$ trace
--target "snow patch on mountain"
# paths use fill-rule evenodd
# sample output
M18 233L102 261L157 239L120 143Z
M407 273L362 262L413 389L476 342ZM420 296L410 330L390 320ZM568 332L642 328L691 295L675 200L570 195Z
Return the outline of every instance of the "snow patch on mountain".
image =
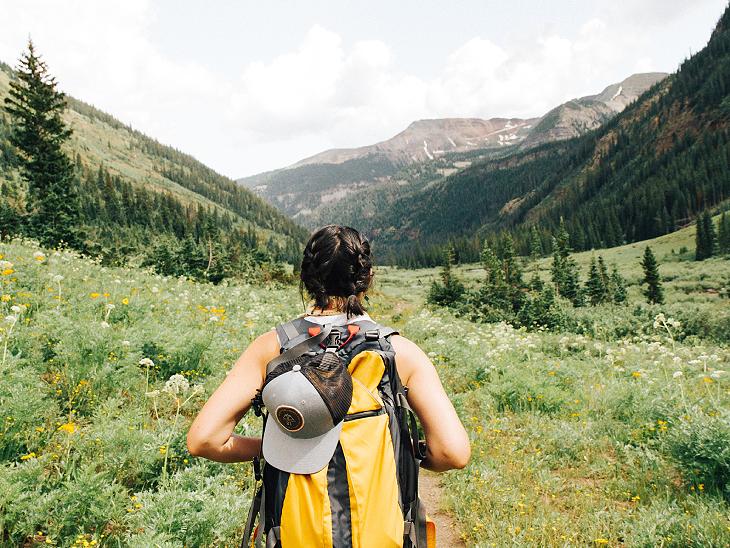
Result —
M426 154L429 159L433 160L434 157L433 156L429 151L428 149L428 145L426 140L423 141L423 146L425 154Z
M612 96L610 100L613 100L617 98L621 94L623 90L623 86L621 85L620 85L616 93Z

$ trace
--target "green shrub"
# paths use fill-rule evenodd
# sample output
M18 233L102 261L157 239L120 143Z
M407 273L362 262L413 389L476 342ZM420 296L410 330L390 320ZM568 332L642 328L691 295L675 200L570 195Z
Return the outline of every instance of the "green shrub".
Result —
M711 416L694 407L687 415L680 418L669 431L666 440L666 450L678 464L687 482L698 486L702 484L704 490L717 492L730 501L730 413L726 410L719 411Z

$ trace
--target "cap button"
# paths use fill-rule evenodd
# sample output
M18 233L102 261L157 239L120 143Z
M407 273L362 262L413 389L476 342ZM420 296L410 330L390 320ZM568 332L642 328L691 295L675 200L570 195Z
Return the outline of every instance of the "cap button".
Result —
M297 364L296 364L292 366L292 371L300 371L301 369L301 365Z

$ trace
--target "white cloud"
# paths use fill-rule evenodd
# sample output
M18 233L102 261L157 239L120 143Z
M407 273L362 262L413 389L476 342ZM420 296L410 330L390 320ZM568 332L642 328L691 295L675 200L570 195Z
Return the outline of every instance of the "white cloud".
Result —
M251 62L223 74L186 58L163 53L152 37L151 24L157 16L151 0L104 1L74 0L59 2L28 0L13 2L3 0L0 22L0 59L13 63L23 48L29 32L66 91L107 111L156 138L191 153L228 175L235 176L284 165L328 147L364 145L392 136L416 118L453 116L538 116L568 98L599 92L603 87L636 71L656 70L656 63L646 51L652 36L638 31L646 14L669 11L660 0L653 0L625 13L607 8L581 24L570 37L543 28L520 34L516 44L500 44L485 36L466 37L428 79L399 66L397 51L382 40L345 41L347 37L317 24L305 31L298 45L272 57Z

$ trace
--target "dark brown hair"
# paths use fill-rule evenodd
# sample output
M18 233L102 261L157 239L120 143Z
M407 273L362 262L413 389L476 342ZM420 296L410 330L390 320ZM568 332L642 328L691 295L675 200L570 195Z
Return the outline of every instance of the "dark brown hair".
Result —
M331 296L346 301L340 307L348 317L364 313L365 309L357 294L366 291L370 286L372 279L372 264L369 241L356 230L348 226L330 224L317 229L311 236L305 247L301 265L300 282L300 290L303 299L303 287L306 289L316 308L325 309Z

